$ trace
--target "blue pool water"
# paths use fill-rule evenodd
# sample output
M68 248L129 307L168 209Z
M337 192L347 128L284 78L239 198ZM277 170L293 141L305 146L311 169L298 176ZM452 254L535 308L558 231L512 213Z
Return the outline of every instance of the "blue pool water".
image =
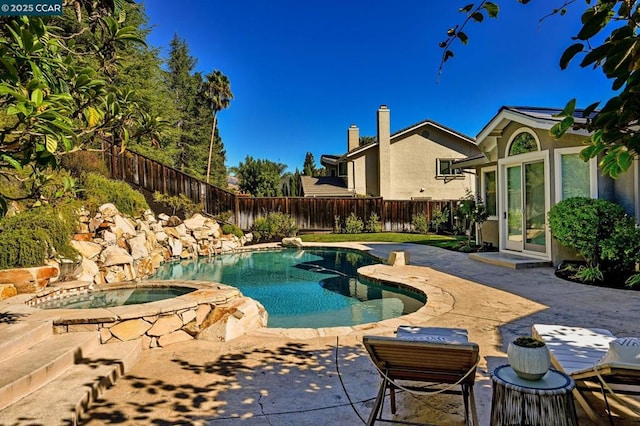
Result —
M364 253L352 250L315 248L311 249L286 249L225 254L213 258L169 263L161 266L151 279L162 280L205 280L218 282L236 287L245 295L261 302L269 314L269 327L283 327L287 328L347 326L378 321L414 312L427 302L422 295L403 289L358 280L356 271L359 267L381 262Z

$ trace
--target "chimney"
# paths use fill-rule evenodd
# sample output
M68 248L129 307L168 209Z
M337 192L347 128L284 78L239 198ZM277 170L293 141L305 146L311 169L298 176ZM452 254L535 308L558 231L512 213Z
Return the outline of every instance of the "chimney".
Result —
M381 105L377 112L377 138L379 149L379 196L386 198L391 198L391 168L390 135L390 111L386 105Z
M354 124L353 124L349 127L348 132L348 152L349 152L359 147L360 142L359 139L359 128Z

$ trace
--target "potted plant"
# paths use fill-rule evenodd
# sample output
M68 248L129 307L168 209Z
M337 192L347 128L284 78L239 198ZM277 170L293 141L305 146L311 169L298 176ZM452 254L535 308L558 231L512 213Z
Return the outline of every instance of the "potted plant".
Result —
M528 336L522 336L517 338L509 344L507 352L508 359L511 366L518 376L527 380L538 380L544 376L551 366L549 351L544 342Z

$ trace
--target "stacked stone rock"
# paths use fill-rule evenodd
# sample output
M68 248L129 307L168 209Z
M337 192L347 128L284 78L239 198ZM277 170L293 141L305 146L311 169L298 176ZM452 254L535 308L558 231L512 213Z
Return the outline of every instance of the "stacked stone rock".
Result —
M197 214L183 221L178 217L161 214L157 217L149 210L135 220L122 215L112 203L102 205L94 216L86 210L79 212L80 226L71 244L81 255L80 265L69 278L101 284L124 281L138 280L153 273L163 262L173 258L180 259L196 258L200 256L208 256L225 252L230 252L250 241L251 234L239 238L234 235L223 235L219 224L216 220Z

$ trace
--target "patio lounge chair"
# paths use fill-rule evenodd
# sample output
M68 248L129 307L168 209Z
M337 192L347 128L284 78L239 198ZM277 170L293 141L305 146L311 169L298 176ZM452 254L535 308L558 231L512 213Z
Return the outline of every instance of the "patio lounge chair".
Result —
M533 335L545 342L550 352L553 365L573 378L576 382L575 397L589 417L596 423L601 423L601 418L584 396L589 393L601 395L610 423L613 424L612 409L624 416L640 419L640 351L635 355L628 350L637 351L640 346L636 346L633 338L619 339L606 329L571 327L559 325L534 324L532 328ZM628 352L621 358L617 353L620 341L624 346L624 340L634 345L622 350Z
M386 390L390 390L391 413L396 414L395 388L397 388L419 395L431 395L441 393L452 393L462 395L464 400L466 424L470 424L469 409L471 409L473 425L478 425L473 389L476 369L479 359L479 348L477 344L467 342L465 329L399 327L398 337L364 336L363 342L382 379L375 403L368 420L367 425L373 425L377 420L394 423L395 421L381 418ZM399 423L412 424L407 422Z

